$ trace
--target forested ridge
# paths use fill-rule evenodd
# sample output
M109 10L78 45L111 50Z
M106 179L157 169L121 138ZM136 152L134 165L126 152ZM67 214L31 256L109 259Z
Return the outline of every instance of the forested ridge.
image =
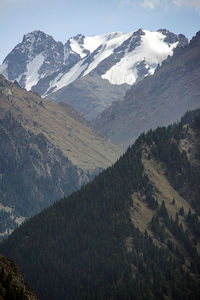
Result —
M184 122L166 127L160 127L154 131L150 130L147 134L142 134L120 159L111 167L104 171L91 182L70 196L59 201L49 208L27 221L10 236L0 244L0 252L18 263L25 275L26 280L40 299L172 299L180 300L193 299L199 299L200 289L200 229L199 222L200 202L199 198L200 186L200 155L198 146L200 141L200 115L196 114L189 126ZM145 221L141 224L136 222L139 214ZM154 181L155 174L161 182L159 187L158 182ZM160 166L156 174L152 166Z

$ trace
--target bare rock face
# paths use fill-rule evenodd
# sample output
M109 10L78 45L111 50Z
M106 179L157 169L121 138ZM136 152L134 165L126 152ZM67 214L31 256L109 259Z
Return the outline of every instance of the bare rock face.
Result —
M9 260L4 257L0 255L0 275L1 273L0 282L0 299L4 300L5 299L11 299L32 300L38 300L38 299L32 292L25 282L24 283L24 278L22 273L21 273L19 268L13 261Z
M7 78L12 81L17 80L22 87L25 87L26 81L25 73L27 72L27 66L31 61L38 60L34 62L41 64L39 70L39 75L49 75L56 70L63 64L64 54L64 48L62 42L57 42L50 36L40 31L34 31L25 35L24 36L22 42L15 47L8 55L3 62L7 65ZM38 55L40 58L37 59Z
M126 147L132 143L140 133L161 125L167 125L172 122L176 122L188 110L194 109L200 107L200 89L199 85L200 63L200 32L192 39L189 45L182 48L175 49L173 56L168 58L162 65L158 67L154 75L145 78L141 81L133 86L126 94L124 100L113 103L110 107L99 115L93 123L96 129L97 129L114 143Z
M71 105L85 117L89 121L94 120L97 116L114 102L124 97L125 93L131 87L126 84L118 85L114 85L110 84L108 80L102 79L100 75L96 74L95 72L91 72L91 73L83 77L79 78L70 84L60 89L56 92L46 97L54 102L65 101L67 98L67 103Z

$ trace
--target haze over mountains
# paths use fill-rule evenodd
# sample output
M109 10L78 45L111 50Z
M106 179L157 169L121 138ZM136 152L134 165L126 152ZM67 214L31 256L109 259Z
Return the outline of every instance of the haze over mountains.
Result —
M155 32L140 29L126 34L118 32L98 36L86 37L80 34L69 39L64 45L60 42L56 42L52 37L40 31L35 31L25 35L22 42L15 47L8 55L0 68L0 72L8 79L12 81L17 80L21 86L29 90L31 89L44 97L46 96L56 102L63 101L71 104L89 120L93 119L114 101L118 100L125 95L126 90L134 83L142 79L149 74L153 74L158 64L161 64L168 56L173 54L174 48L186 45L188 41L182 34L176 35L166 30L159 30ZM102 97L102 89L104 92Z

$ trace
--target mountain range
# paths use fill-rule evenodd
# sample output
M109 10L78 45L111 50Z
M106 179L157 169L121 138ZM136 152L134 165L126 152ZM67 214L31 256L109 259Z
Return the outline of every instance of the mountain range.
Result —
M199 200L200 186L200 154L199 150L200 138L200 111L185 115L181 123L151 130L146 134L142 134L120 159L111 167L101 173L92 181L70 196L59 201L49 208L32 218L17 229L5 240L0 245L0 252L14 260L20 265L28 283L36 294L41 300L50 299L159 299L170 299L195 300L199 299L200 287L200 225L199 218L200 204Z
M111 106L104 110L93 122L93 126L103 135L110 139L113 143L117 144L126 149L127 146L132 144L135 139L143 132L161 125L166 125L178 121L185 112L200 107L200 31L192 39L189 44L184 47L174 49L174 55L169 57L158 67L153 75L145 77L144 79L131 87L127 92L125 97L119 101L114 102Z
M113 145L100 136L96 134L84 119L71 107L65 103L56 104L41 98L35 94L19 87L17 83L10 82L0 75L0 188L0 238L4 237L20 224L28 217L40 211L65 195L68 195L75 190L88 181L103 169L115 162L122 152L118 147Z
M174 48L188 45L188 41L183 34L176 35L163 28L155 32L140 29L126 34L119 32L96 36L86 37L80 34L69 39L64 45L60 42L56 42L52 37L40 31L34 31L25 35L21 43L19 44L9 53L0 67L0 71L7 79L12 81L17 80L21 87L31 90L56 102L62 101L70 104L78 111L83 114L86 119L91 120L93 119L113 102L122 98L131 85L139 81L148 75L153 74L157 66L163 62L167 57L172 55ZM102 96L102 89L104 92Z
M0 253L17 263L34 293L42 300L75 299L197 300L200 293L200 167L200 98L199 79L200 69L200 31L190 42L182 35L176 35L164 29L153 32L140 29L126 34L118 32L99 36L87 37L80 35L70 38L64 45L41 31L35 31L24 36L22 43L18 44L5 59L0 69L0 97L0 235L3 240L0 244ZM26 290L22 277L14 263L0 256L0 299L35 299L30 290ZM128 148L125 154L117 145ZM197 109L188 112L181 118L186 110ZM171 123L167 128L161 126Z

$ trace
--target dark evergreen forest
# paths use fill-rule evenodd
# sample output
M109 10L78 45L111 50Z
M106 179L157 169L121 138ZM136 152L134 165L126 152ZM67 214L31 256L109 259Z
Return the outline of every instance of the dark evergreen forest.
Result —
M71 163L68 159L63 156L61 152L52 145L43 134L34 135L23 128L21 124L15 120L12 114L7 114L4 119L0 121L0 196L1 202L4 206L9 208L9 210L0 210L0 234L5 232L9 229L10 231L17 227L15 220L12 216L19 217L29 217L39 212L64 195L68 195L79 188L79 179L78 168Z
M197 146L200 139L200 113L191 118L190 127L183 122L166 127L161 127L140 136L121 158L111 167L104 171L92 181L70 196L59 201L36 216L27 221L10 236L0 244L0 253L16 261L20 266L25 275L25 279L40 299L137 299L156 299L192 300L199 299L200 291L200 257L198 252L200 239L199 215L200 211L200 156L199 147L195 148L195 165L190 161L186 152L181 150L179 146L180 140L188 136L189 128L193 133ZM171 185L191 206L191 210L185 212L182 206L174 219L169 213L164 201L158 201L154 196L155 189L145 172L142 157L144 149L148 154L148 160L155 160L164 166L166 178ZM145 202L154 214L147 231L142 232L131 220L130 210L135 206L131 195L137 192L142 194ZM131 243L127 250L127 238ZM172 199L172 207L177 199Z

